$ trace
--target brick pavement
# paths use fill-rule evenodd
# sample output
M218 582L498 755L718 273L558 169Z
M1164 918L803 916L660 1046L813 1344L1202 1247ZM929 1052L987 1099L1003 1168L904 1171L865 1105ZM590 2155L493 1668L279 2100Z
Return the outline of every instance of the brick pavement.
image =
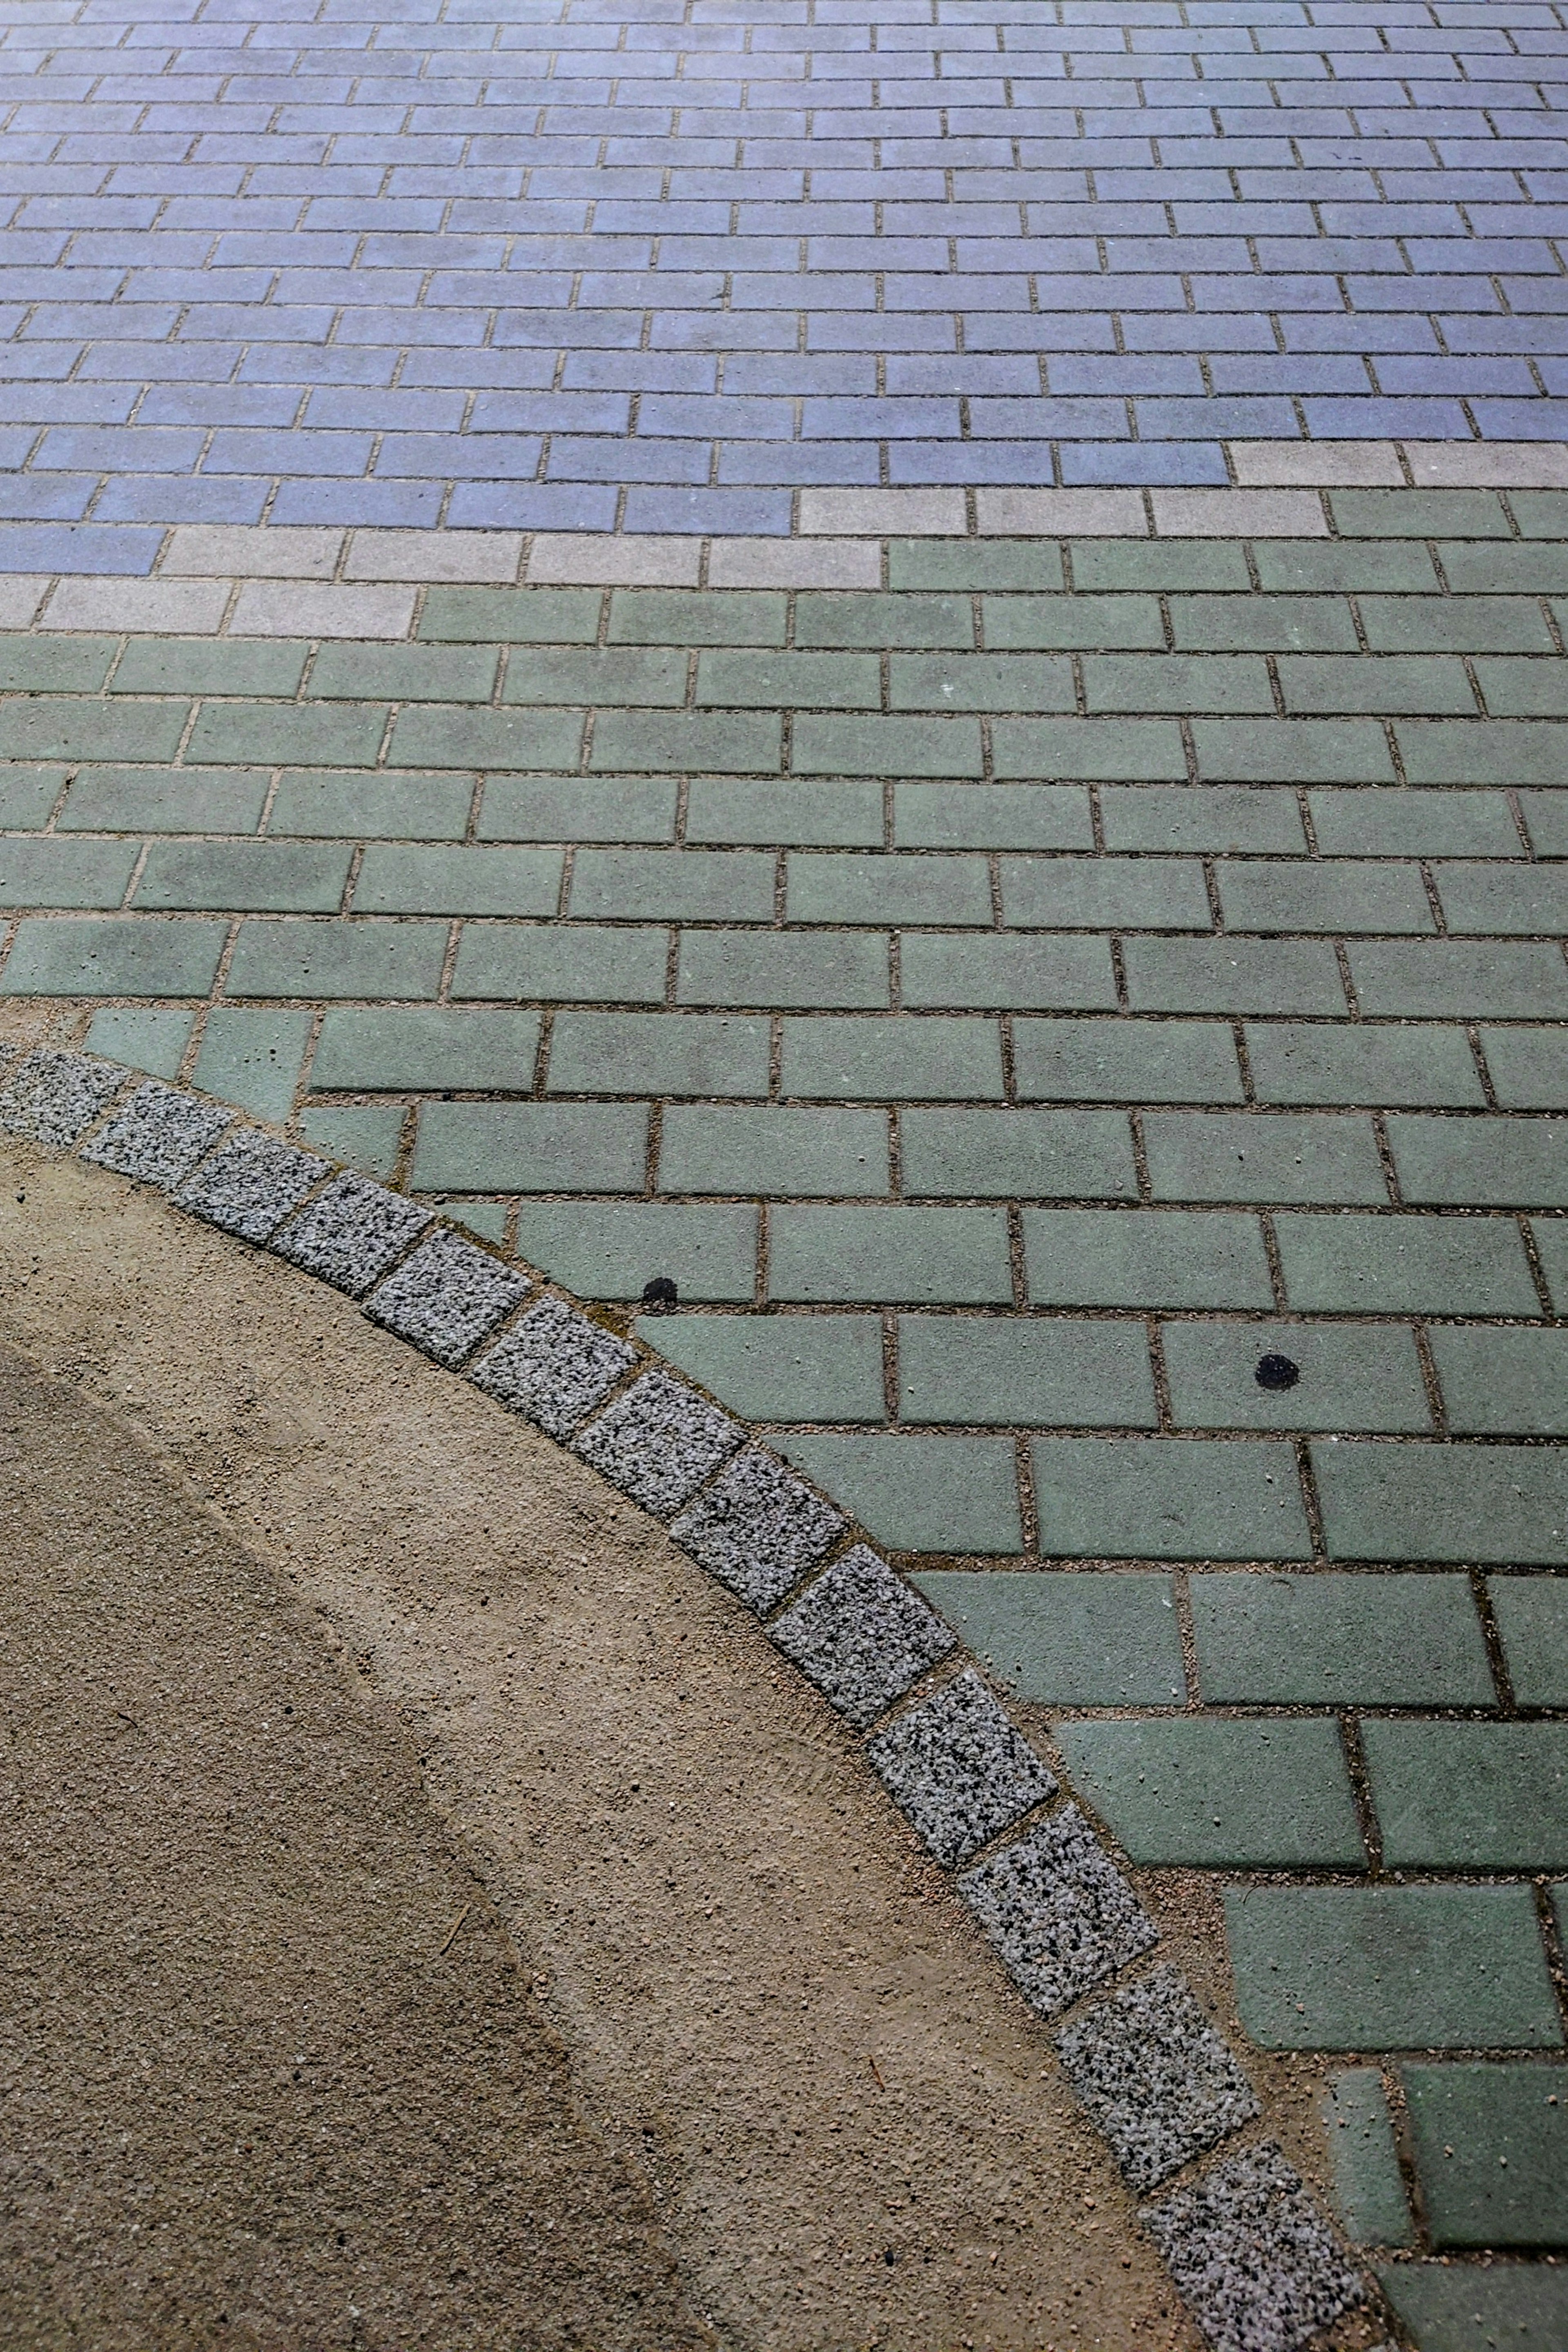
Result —
M397 24L326 10L37 5L5 19L0 254L0 994L83 1003L101 1051L195 1085L432 1198L622 1316L853 1507L993 1666L1137 1868L1221 1887L1242 2020L1260 2045L1336 2053L1329 2131L1347 2218L1427 2350L1567 2336L1563 2042L1568 1888L1568 1103L1563 649L1568 593L1556 10L1526 6L1036 7L674 6ZM658 1276L679 1286L675 1315L636 1314Z

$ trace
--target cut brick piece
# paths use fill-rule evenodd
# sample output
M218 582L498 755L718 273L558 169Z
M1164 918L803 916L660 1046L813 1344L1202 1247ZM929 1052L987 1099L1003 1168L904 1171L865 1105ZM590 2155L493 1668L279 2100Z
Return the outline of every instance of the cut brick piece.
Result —
M290 1262L355 1297L363 1297L383 1277L410 1242L431 1223L430 1212L361 1176L346 1173L334 1180L321 1195L273 1238L270 1247Z
M1150 2190L1189 2160L1258 2116L1258 2103L1230 2051L1205 2018L1180 1972L1168 1966L1097 2005L1056 2039L1065 2070L1133 2189Z
M81 1157L120 1173L171 1191L186 1179L232 1121L232 1113L195 1095L153 1081L140 1086L120 1110L81 1147Z
M555 1297L541 1298L471 1369L469 1378L508 1409L520 1412L558 1440L564 1441L602 1402L636 1360L636 1350Z
M1196 2184L1141 2213L1214 2352L1293 2352L1293 2348L1363 2299L1365 2290L1278 2147L1266 2142L1216 2167Z
M68 1053L42 1050L23 1056L0 1091L0 1129L58 1148L72 1146L125 1082L127 1073L121 1067Z
M177 1205L243 1240L264 1244L329 1170L326 1161L284 1144L253 1128L240 1128L174 1195Z
M739 1424L685 1384L660 1371L650 1371L614 1402L574 1441L574 1449L607 1478L657 1517L668 1520L727 1455L741 1444L743 1433Z
M832 1566L770 1630L773 1641L842 1715L859 1728L870 1724L927 1669L952 1650L955 1637L867 1546L858 1546Z
M940 1862L955 1866L1057 1790L1058 1784L973 1669L966 1668L947 1687L909 1708L870 1742L869 1760L890 1793Z
M673 1524L671 1533L686 1550L759 1614L774 1605L800 1578L823 1559L847 1527L844 1516L765 1452L752 1446L738 1456L711 1487Z
M1030 2006L1048 2020L1152 1947L1158 1939L1156 1928L1076 1807L1068 1806L1026 1838L977 1867L961 1880L959 1890Z
M528 1292L528 1281L491 1255L446 1231L437 1231L371 1294L365 1310L372 1319L415 1345L449 1369L456 1369Z

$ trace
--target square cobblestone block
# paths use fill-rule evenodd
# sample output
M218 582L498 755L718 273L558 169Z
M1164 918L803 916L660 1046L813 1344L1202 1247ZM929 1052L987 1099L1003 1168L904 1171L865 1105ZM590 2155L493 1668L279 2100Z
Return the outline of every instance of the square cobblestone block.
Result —
M123 1068L77 1055L43 1049L27 1054L5 1076L0 1089L0 1129L55 1148L72 1147L117 1094L128 1076Z
M1243 1089L1232 1031L1225 1023L1184 1020L1142 1021L1123 1017L1069 1020L1018 1019L1014 1031L1016 1085L1020 1098L1054 1101L1240 1103Z
M1385 2090L1378 2070L1364 2067L1342 2070L1331 2078L1321 2103L1336 2204L1348 2235L1360 2245L1406 2246L1414 2242L1414 2232Z
M1254 2041L1266 2049L1359 2050L1557 2047L1563 2036L1529 1887L1426 1885L1366 1888L1255 1886L1226 1891L1226 1921L1240 2020Z
M1568 1507L1557 1464L1551 1451L1516 1445L1442 1447L1414 1441L1396 1446L1313 1441L1310 1454L1322 1507L1328 1553L1331 1559L1568 1565Z
M907 1011L993 1010L1001 1013L1037 1008L1047 1011L1111 1008L1115 1003L1115 978L1107 939L1085 936L1031 936L911 931L904 934L900 946L902 1003Z
M1441 1328L1432 1330L1430 1341L1451 1432L1461 1435L1568 1436L1568 1331Z
M969 1435L931 1436L902 1433L847 1434L822 1432L782 1438L780 1450L856 1515L876 1539L903 1552L1016 1555L1022 1544L1015 1454L1006 1441Z
M960 1882L959 1890L1030 2007L1048 2021L1150 1948L1157 1941L1157 1930L1077 1809L1069 1804L1019 1842L974 1868Z
M343 1174L335 1178L310 1205L272 1237L269 1246L281 1256L353 1297L362 1297L381 1279L410 1243L431 1223L429 1211L358 1175Z
M1058 1725L1056 1733L1074 1784L1107 1822L1134 1864L1363 1870L1365 1855L1337 1724L1328 1719L1255 1718L1243 1720L1163 1717L1142 1720L1078 1721Z
M658 1371L649 1371L574 1437L573 1448L611 1482L659 1518L668 1519L721 1463L742 1444L743 1432L738 1423L682 1382Z
M952 1633L873 1551L858 1544L833 1565L769 1629L773 1643L858 1729L868 1727L954 1645Z
M0 983L0 995L89 997L205 997L212 985L225 942L226 925L198 919L164 920L135 917L100 919L30 917L19 922Z
M903 1188L907 1195L1026 1198L1135 1198L1139 1185L1125 1115L1115 1111L1008 1110L936 1109L906 1111L901 1123Z
M1274 2143L1265 2142L1227 2159L1194 2184L1141 2214L1214 2352L1259 2352L1262 2347L1294 2347L1363 2299L1363 2284L1349 2265L1296 2174Z
M1245 1036L1258 1099L1268 1104L1298 1105L1481 1108L1486 1099L1464 1030L1363 1022L1352 1024L1249 1023Z
M368 1296L364 1310L372 1319L455 1370L479 1343L527 1295L530 1283L513 1269L447 1231L438 1230Z
M793 935L773 931L687 930L681 933L677 992L679 1003L791 1008L826 1005L880 1011L891 1002L887 939L861 933Z
M1504 1575L1488 1579L1488 1591L1517 1703L1526 1706L1568 1706L1568 1582L1549 1577Z
M666 1192L760 1193L772 1198L867 1194L884 1196L889 1188L888 1114L872 1110L731 1107L710 1104L668 1107L662 1121L658 1188Z
M671 1524L673 1538L757 1613L765 1613L835 1546L848 1526L845 1517L761 1449L753 1446L740 1454L704 1494Z
M1178 1559L1304 1559L1312 1549L1291 1450L1285 1443L1163 1438L1045 1438L1033 1443L1041 1553L1073 1558Z
M1387 1186L1370 1119L1349 1117L1194 1113L1160 1109L1145 1120L1144 1136L1152 1187L1156 1200L1350 1203L1386 1202Z
M1194 1576L1190 1589L1201 1688L1206 1704L1262 1706L1489 1707L1496 1702L1486 1649L1468 1579L1456 1575L1319 1573L1298 1576L1215 1573Z
M1568 2243L1568 2074L1562 2066L1538 2063L1522 2064L1406 2065L1400 2070L1419 2178L1435 2245L1440 2248L1561 2247Z
M1044 1307L1269 1309L1274 1303L1267 1255L1257 1218L1244 1213L1131 1208L1121 1213L1070 1208L1025 1210L1023 1221L1030 1303Z
M1185 1698L1185 1676L1171 1576L1154 1570L1109 1572L1058 1570L1014 1573L942 1570L919 1572L914 1580L994 1676L1005 1680L1023 1698L1061 1706L1180 1706Z
M1184 1321L1164 1325L1161 1333L1174 1424L1190 1429L1297 1429L1430 1433L1431 1416L1413 1335L1408 1329L1370 1324L1327 1328L1288 1323L1238 1325ZM1299 1379L1287 1389L1267 1388L1256 1378L1259 1361L1269 1353L1282 1356L1297 1366Z
M1055 1427L1155 1427L1158 1413L1144 1329L1137 1323L1036 1318L904 1316L899 1319L900 1412L905 1421Z
M503 1336L478 1358L468 1374L480 1389L563 1443L637 1361L635 1349L555 1297L545 1297L531 1307Z
M638 1318L637 1335L748 1420L768 1423L880 1423L886 1419L881 1319L873 1314L745 1316L697 1314Z
M82 1158L169 1192L184 1181L232 1122L232 1113L189 1093L153 1082L140 1087L81 1148Z
M237 1129L174 1195L176 1204L243 1240L264 1244L328 1171L326 1161L281 1143L252 1128Z
M966 1668L942 1690L907 1708L868 1744L868 1759L883 1783L938 1860L950 1867L958 1865L1057 1790L1057 1782L973 1670Z
M1240 2068L1176 1969L1165 1966L1092 2008L1055 2040L1065 2073L1114 2155L1123 2176L1136 2191L1152 2189L1187 2161L1249 2122L1258 2112L1258 2101Z
M1568 1866L1568 1726L1550 1723L1426 1723L1369 1719L1362 1727L1373 1797L1382 1829L1384 1861L1391 1867L1536 1871Z
M1568 1122L1521 1117L1457 1120L1403 1115L1389 1118L1389 1139L1404 1198L1413 1202L1489 1208L1568 1207Z
M792 1017L784 1022L782 1089L786 1097L882 1101L1002 1098L1003 1082L1000 1032L993 1020L959 1017L862 1019Z

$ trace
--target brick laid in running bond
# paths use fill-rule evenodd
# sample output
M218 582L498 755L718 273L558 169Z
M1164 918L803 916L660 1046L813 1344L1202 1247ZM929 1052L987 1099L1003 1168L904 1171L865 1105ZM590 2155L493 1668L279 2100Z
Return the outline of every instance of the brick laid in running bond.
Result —
M683 1383L658 1370L644 1375L573 1441L574 1449L620 1489L659 1518L668 1521L723 1459L742 1444L742 1426Z
M339 1176L271 1241L271 1248L294 1265L356 1297L362 1297L384 1276L408 1244L431 1223L431 1213L362 1176L347 1173Z
M672 1524L672 1537L700 1563L760 1615L778 1602L797 1580L826 1555L848 1527L845 1517L762 1449L751 1446L727 1467L717 1482Z
M175 1203L236 1236L258 1244L264 1244L328 1171L328 1162L275 1140L256 1128L240 1128L174 1194Z
M1257 2116L1258 2102L1227 2046L1207 2021L1180 1973L1168 1965L1095 2006L1056 2038L1064 2069L1133 2189L1152 2189L1187 2161Z
M1362 2300L1364 2290L1303 2190L1300 2179L1273 2143L1264 2143L1220 2164L1193 2187L1141 2213L1214 2352L1289 2352Z
M602 1402L636 1360L636 1350L554 1297L542 1298L472 1366L468 1377L489 1395L563 1443Z
M529 1282L498 1259L445 1230L438 1230L371 1295L364 1309L371 1318L417 1347L450 1370L458 1368L477 1346L527 1294Z
M1021 1841L977 1866L959 1882L959 1890L1030 2006L1048 2021L1152 1947L1158 1939L1156 1928L1076 1807L1069 1804Z
M140 1087L102 1129L81 1146L81 1157L121 1174L171 1192L186 1179L233 1121L232 1112L192 1094L153 1081Z
M941 1863L954 1867L1057 1790L1057 1780L1016 1730L976 1673L966 1667L949 1685L903 1712L868 1744L868 1759L888 1790Z
M119 1090L127 1075L123 1069L72 1054L42 1050L25 1055L0 1091L0 1129L59 1149L73 1145Z
M775 1643L851 1724L864 1729L954 1646L955 1636L867 1546L858 1545L832 1566L770 1630Z

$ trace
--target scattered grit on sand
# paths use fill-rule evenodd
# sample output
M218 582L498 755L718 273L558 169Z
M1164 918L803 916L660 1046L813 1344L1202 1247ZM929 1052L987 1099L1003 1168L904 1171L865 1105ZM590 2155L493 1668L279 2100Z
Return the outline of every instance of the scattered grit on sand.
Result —
M731 1599L586 1467L286 1266L203 1230L121 1181L7 1141L0 1151L0 1427L11 1572L0 1609L12 1777L4 2065L16 2131L0 2213L0 2338L23 2346L353 2347L768 2347L770 2352L1135 2347L1196 2352L1199 2339L1032 2021L842 1728ZM1205 1925L1191 1890L1151 1888L1184 1966L1225 1994L1181 1924ZM1269 2065L1292 2156L1310 2163L1310 2082Z

